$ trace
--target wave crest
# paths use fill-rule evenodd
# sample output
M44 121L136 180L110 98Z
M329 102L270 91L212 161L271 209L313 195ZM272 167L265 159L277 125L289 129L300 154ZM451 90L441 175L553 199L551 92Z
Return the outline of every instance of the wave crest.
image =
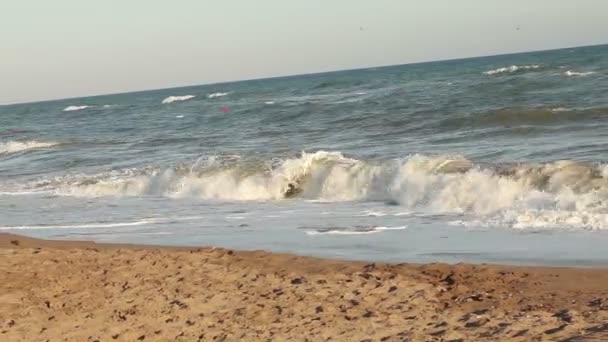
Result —
M588 72L580 72L568 70L563 74L570 77L575 76L581 76L579 77L591 75L595 73L595 72L590 71Z
M175 102L186 101L192 99L196 97L195 95L183 95L179 96L169 96L162 100L162 104L169 104Z
M71 105L63 109L64 112L77 111L83 110L89 108L93 107L89 105Z
M12 154L24 152L30 150L34 150L48 148L58 145L60 143L54 142L41 142L33 140L31 141L11 141L0 143L0 155L7 154Z
M325 201L347 201L362 200L383 201L413 210L435 213L451 213L481 219L487 222L499 222L514 227L539 225L572 227L592 229L608 229L608 167L570 161L560 161L541 164L477 164L461 156L434 156L414 155L407 158L376 162L348 158L340 153L320 151L313 153L303 153L300 157L273 161L249 161L236 158L208 158L193 164L166 169L132 170L90 176L82 175L41 181L29 187L39 190L52 191L59 195L86 196L135 196L148 195L244 201L253 200L319 199Z
M507 73L513 73L525 71L538 69L542 66L538 65L522 65L524 66L510 65L512 66L499 68L493 70L485 71L484 74L489 75L493 75Z
M226 93L219 92L215 93L212 93L208 95L208 98L211 99L215 98L222 97L229 95L231 93Z

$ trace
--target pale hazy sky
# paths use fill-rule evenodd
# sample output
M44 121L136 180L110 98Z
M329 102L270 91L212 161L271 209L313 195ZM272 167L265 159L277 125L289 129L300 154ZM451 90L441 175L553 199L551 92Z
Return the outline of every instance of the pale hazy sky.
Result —
M160 88L244 79L463 57L608 43L608 1L604 0L206 0L53 0L3 0L0 9L0 104Z

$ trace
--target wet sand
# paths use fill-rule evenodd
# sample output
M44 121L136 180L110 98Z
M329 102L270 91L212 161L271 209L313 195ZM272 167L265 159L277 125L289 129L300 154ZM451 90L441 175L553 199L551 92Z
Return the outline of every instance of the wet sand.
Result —
M38 240L0 233L0 341L259 341L563 341L608 341L608 270L477 265L411 264L387 264L329 260L263 252L242 252L211 248L183 248L96 244L91 242Z

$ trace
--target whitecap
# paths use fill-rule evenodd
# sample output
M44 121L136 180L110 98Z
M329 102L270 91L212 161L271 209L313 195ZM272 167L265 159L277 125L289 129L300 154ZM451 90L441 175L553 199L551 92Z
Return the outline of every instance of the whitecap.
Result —
M231 93L226 93L216 92L218 93L213 93L208 95L208 98L211 99L215 98L222 97L229 95Z
M485 71L484 74L488 75L492 75L506 73L513 73L524 70L532 70L540 68L540 65L525 65L521 66L513 65L512 66L499 68L493 70Z
M195 95L183 95L179 96L170 96L162 100L162 104L167 104L175 102L186 101L192 99L196 97Z
M93 106L87 105L72 105L63 109L64 112L77 111L78 111L85 109L90 108Z
M31 141L11 141L0 143L0 155L5 154L12 154L26 151L31 150L36 150L40 149L49 148L60 144L56 142L42 142L33 140Z
M569 77L574 76L586 76L594 74L595 72L590 71L588 72L580 72L568 70L568 71L565 72L564 75Z

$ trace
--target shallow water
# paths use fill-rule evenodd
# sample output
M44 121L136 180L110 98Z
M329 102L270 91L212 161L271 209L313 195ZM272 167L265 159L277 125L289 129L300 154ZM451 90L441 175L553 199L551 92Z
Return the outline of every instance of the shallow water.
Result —
M532 264L605 266L608 255L602 247L608 239L608 148L606 143L608 119L608 46L572 49L239 82L0 107L0 230L40 237L86 239L101 241L183 245L214 245L245 249L264 249L338 258L393 261L502 262Z

